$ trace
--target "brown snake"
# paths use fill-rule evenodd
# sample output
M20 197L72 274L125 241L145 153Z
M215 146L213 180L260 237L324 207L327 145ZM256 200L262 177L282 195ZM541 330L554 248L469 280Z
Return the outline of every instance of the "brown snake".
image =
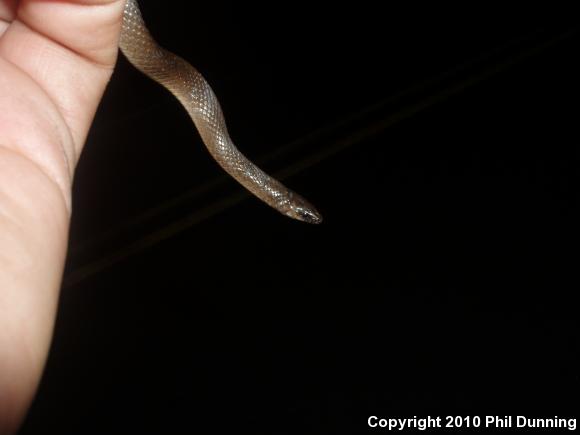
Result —
M146 28L136 0L127 0L125 8L120 40L120 50L136 68L171 92L181 103L188 112L209 152L222 168L241 184L260 199L286 216L310 223L320 223L323 219L318 212L308 201L265 173L242 154L235 146L228 133L223 114L216 96L207 82L197 70L180 57L159 46Z

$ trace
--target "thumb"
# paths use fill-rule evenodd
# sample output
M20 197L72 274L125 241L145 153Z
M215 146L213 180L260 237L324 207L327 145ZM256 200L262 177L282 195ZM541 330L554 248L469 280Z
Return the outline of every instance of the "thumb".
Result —
M113 66L115 62L117 51L118 32L125 2L121 0L20 0L17 12L18 19L35 31L86 59L97 64L108 66Z
M69 160L74 163L78 158L100 99L112 72L117 57L119 32L123 14L124 0L20 0L14 14L14 18L0 40L0 55L22 70L40 86L57 107L70 132L73 143L71 149L67 151Z

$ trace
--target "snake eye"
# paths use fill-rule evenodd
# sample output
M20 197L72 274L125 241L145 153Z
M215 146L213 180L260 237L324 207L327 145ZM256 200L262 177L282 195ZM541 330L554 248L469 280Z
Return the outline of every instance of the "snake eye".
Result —
M314 210L310 210L301 208L297 210L299 220L312 224L318 224L322 222L322 218L320 214L319 214Z
M286 204L287 208L284 214L294 219L311 224L318 224L322 222L322 217L318 211L306 200L302 197L294 192L290 191L286 198Z

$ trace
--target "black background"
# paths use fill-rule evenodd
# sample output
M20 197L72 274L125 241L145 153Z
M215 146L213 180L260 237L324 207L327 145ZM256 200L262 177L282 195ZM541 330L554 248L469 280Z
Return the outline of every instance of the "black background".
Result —
M288 220L244 193L209 157L185 113L167 92L134 71L122 57L95 122L77 173L70 252L53 346L40 390L21 434L184 433L353 434L366 432L368 416L487 415L573 416L579 405L577 279L578 175L579 35L570 10L488 8L484 3L461 8L381 5L365 1L342 4L299 1L270 3L213 1L176 3L142 1L145 18L160 43L186 58L206 75L221 100L231 132L240 149L317 205L326 219L320 227Z

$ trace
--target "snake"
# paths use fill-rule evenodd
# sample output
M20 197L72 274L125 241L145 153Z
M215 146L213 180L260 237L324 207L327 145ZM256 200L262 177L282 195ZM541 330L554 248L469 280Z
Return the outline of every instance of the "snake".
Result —
M308 223L317 224L322 221L322 216L310 202L285 186L279 181L267 174L240 152L230 138L223 113L215 93L200 72L181 57L160 46L152 36L143 19L137 0L127 0L124 8L119 44L120 51L136 69L168 90L182 104L196 127L203 142L212 157L227 173L258 198L281 213L291 218Z

